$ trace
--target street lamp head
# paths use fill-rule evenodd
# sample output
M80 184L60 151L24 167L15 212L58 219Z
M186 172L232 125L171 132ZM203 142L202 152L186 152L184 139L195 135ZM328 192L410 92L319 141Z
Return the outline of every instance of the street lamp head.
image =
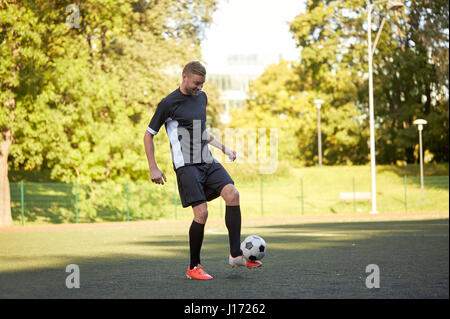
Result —
M427 124L427 121L423 119L418 119L414 121L413 120L413 124L418 125L418 130L421 131L423 130L423 125Z
M387 9L390 10L398 10L404 7L404 5L402 1L389 0L387 5Z
M423 119L418 119L414 121L413 120L413 124L418 125L423 125L427 124L427 121Z
M323 102L325 101L320 99L316 99L315 98L314 103L319 110L321 108L321 104L325 103Z

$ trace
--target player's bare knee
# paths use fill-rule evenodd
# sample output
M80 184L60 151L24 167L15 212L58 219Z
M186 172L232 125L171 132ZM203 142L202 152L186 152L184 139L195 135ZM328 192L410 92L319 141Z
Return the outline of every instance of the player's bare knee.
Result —
M194 219L197 223L204 224L206 223L208 216L208 212L207 210L203 210L198 212L197 212Z
M223 197L227 205L232 206L239 205L239 193L237 189L233 186L234 187L230 187L224 192Z
M208 216L208 210L206 205L201 205L194 208L194 221L201 224L205 224L207 220Z

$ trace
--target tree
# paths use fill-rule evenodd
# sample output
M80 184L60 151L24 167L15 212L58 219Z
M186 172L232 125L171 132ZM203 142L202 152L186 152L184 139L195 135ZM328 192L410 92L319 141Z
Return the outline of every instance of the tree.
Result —
M280 158L294 160L309 165L317 163L318 152L317 131L317 112L313 100L319 98L325 101L322 106L322 138L325 164L362 163L367 162L367 131L363 124L363 114L357 106L357 97L359 81L355 81L357 69L348 69L348 63L356 63L349 56L349 44L345 38L352 35L354 22L347 24L337 20L335 12L350 7L345 1L340 8L337 2L330 3L328 7L317 1L309 1L306 14L300 14L291 24L291 30L301 49L301 61L288 64L284 62L266 69L263 75L251 85L251 98L247 104L246 112L249 111L255 119L262 118L272 119L273 124L286 134L280 138ZM341 29L337 28L338 23L346 24Z
M0 214L0 224L10 224L9 189L7 175L7 168L36 169L51 168L53 178L69 182L78 181L86 183L103 181L107 179L144 178L148 175L142 144L142 137L150 117L158 102L177 84L182 65L189 60L200 59L199 45L203 30L211 22L211 15L215 8L215 0L157 1L89 1L77 2L79 13L79 25L75 26L67 23L67 17L73 13L65 11L72 1L51 2L50 1L1 1L0 4L0 54L1 118L2 138L0 164L1 191ZM163 157L160 161L162 167L170 167L170 159ZM211 110L220 106L211 104ZM156 144L163 144L164 140L158 140Z
M286 61L280 61L280 63L268 66L262 75L250 84L249 98L243 108L232 109L232 115L233 121L228 125L232 128L243 128L256 130L259 128L266 128L266 132L273 128L277 128L278 132L279 148L278 153L280 161L292 161L305 160L304 153L300 151L302 149L297 147L301 142L297 137L305 131L309 133L313 126L312 117L312 110L308 101L308 97L300 95L296 87L297 76L294 71L294 63Z
M436 155L434 159L448 161L448 147L441 147L448 144L448 3L444 1L405 1L406 7L402 13L387 12L381 4L375 8L374 17L378 17L371 27L376 35L382 17L386 17L386 23L380 37L374 57L374 94L376 126L377 163L394 163L399 160L414 162L414 149L417 139L417 133L412 124L415 118L422 117L432 119L436 125L431 128L427 148ZM341 149L342 143L335 139L343 129L338 127L325 138L325 148L336 146L335 153L351 150L359 154L367 154L365 141L368 124L367 45L366 4L361 0L342 1L312 0L307 2L306 12L299 15L291 23L291 28L298 45L302 50L302 59L298 69L301 89L325 93L330 96L330 103L337 113L344 105L351 106L341 110L346 113L353 109L350 104L357 108L355 120L359 119L361 136L351 143L354 147L347 150ZM365 158L360 156L356 162L363 162Z
M10 198L8 174L8 157L10 149L16 139L16 132L22 128L25 134L36 134L33 125L26 125L32 114L29 114L29 108L23 106L26 100L32 108L33 96L37 95L40 89L40 81L43 77L42 67L48 62L47 57L41 49L43 28L37 18L29 8L19 6L17 3L9 3L3 0L0 4L0 57L0 128L2 134L0 144L0 225L12 225L10 205ZM35 107L35 113L39 112L39 106ZM34 162L35 158L30 158L30 163ZM19 94L23 97L18 99Z
M377 75L378 79L377 83L379 99L380 110L379 114L384 120L381 130L381 135L385 137L378 142L382 145L380 156L387 162L393 162L398 159L412 163L418 161L418 155L416 151L418 140L417 128L411 123L418 118L425 118L429 123L424 134L424 148L433 155L435 161L449 161L448 134L449 123L448 106L448 17L449 5L447 1L407 1L405 10L400 16L398 29L393 29L394 37L386 37L386 46L382 46L379 53L380 59Z

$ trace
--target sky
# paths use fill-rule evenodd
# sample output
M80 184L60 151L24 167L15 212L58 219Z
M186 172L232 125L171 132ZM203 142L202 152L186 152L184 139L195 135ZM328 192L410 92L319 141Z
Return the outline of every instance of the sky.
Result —
M281 54L284 59L296 59L299 55L299 49L295 48L295 43L289 30L288 21L292 21L297 15L304 12L305 0L219 0L218 9L213 15L213 23L205 32L205 39L202 44L202 54L209 70L214 71L223 67L227 55L234 54L252 54L257 53L277 56Z

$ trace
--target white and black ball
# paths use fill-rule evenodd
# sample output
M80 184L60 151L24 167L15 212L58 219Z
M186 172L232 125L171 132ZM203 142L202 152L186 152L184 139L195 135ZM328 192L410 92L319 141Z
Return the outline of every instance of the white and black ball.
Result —
M251 236L246 237L244 241L242 242L240 247L242 251L245 258L252 261L259 260L260 260L265 256L267 248L264 239L259 236L255 235L251 235Z

